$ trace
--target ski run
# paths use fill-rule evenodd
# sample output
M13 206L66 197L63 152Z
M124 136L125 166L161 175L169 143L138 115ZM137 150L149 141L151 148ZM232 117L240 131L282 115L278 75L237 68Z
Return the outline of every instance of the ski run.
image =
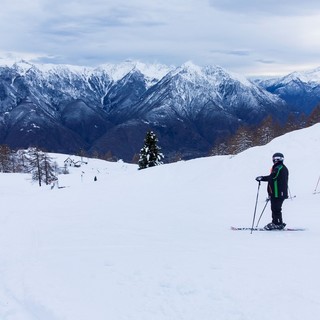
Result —
M29 175L0 173L0 195L1 199L0 224L0 320L7 320L260 320L280 319L285 320L318 320L320 312L320 250L320 196L315 189L320 173L320 124L287 134L272 141L268 145L252 148L235 156L218 156L178 162L137 171L137 166L121 162L113 163L89 158L80 168L70 168L70 174L59 176L60 189L47 186L41 187L31 182ZM268 174L272 164L271 157L274 152L283 152L289 172L289 185L291 197L283 204L283 218L288 228L305 228L306 232L233 232L229 226L251 227L257 189L256 176ZM257 207L257 218L266 201L266 184L262 182ZM262 227L271 221L270 205L268 205L258 225ZM68 156L80 160L72 155L51 154L61 166Z

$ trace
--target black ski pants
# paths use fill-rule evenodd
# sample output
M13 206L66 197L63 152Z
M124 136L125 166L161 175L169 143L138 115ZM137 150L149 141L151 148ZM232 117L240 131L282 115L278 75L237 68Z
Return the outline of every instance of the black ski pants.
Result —
M283 223L282 216L282 205L284 201L284 199L278 198L271 198L271 204L272 218L272 222L277 225L281 224Z

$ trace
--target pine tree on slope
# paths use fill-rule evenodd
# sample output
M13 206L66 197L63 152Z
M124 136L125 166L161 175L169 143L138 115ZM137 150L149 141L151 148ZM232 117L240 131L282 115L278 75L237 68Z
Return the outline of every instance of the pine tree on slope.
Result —
M142 169L155 166L162 164L163 155L164 154L160 153L161 148L157 146L158 139L157 138L154 132L150 131L148 131L145 138L143 147L140 151L139 166L139 170Z

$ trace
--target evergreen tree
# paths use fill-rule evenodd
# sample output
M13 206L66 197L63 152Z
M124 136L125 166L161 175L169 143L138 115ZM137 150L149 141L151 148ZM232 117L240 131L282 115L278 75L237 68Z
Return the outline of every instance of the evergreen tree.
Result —
M160 153L161 148L157 146L158 139L157 138L154 132L150 131L148 131L145 138L143 147L140 151L139 163L139 170L142 169L155 166L162 164L163 155L164 154Z

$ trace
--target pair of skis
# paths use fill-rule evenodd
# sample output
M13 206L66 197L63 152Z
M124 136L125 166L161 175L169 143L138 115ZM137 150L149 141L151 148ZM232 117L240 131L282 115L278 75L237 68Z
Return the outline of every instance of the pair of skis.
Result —
M276 229L270 230L259 227L253 227L255 228L247 227L231 227L231 230L238 231L262 231L275 232L292 231L304 231L307 229L303 228L288 228L280 229L282 230Z

